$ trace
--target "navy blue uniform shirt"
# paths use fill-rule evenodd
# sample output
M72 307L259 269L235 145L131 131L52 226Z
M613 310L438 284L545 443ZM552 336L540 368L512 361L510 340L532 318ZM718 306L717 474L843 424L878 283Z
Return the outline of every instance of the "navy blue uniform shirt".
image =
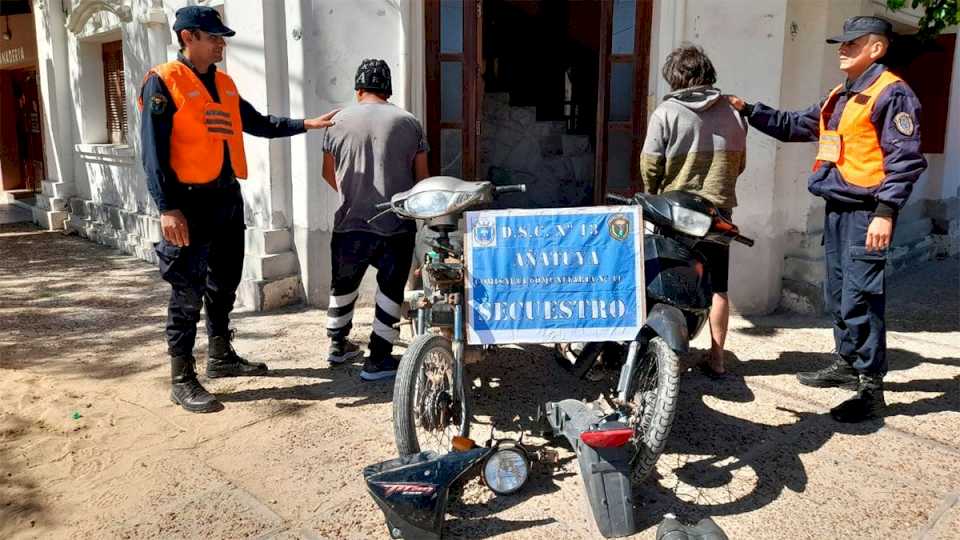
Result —
M141 92L143 107L141 114L141 147L143 165L147 178L147 188L161 213L179 208L178 198L184 196L175 173L170 166L170 142L173 124L173 117L176 111L171 95L159 75L152 73L144 83ZM304 121L282 117L261 115L256 109L240 97L240 113L243 131L255 136L268 138L285 137L305 132ZM220 102L215 82L216 65L211 65L206 74L199 74L187 58L179 55L178 60L191 68L204 85L215 102ZM224 142L225 149L223 167L218 178L214 181L220 186L227 186L237 181L230 161L228 145Z
M847 183L833 163L825 163L810 176L808 186L809 192L829 200L845 203L876 205L875 215L894 216L903 206L911 193L915 182L928 165L920 149L920 134L919 117L921 107L918 98L904 82L896 82L885 88L875 102L871 120L876 129L883 156L885 179L878 187L866 188ZM785 142L800 142L819 141L820 112L826 98L819 103L799 112L781 112L759 103L747 108L749 124L762 132ZM847 81L840 92L833 111L827 123L828 130L836 130L847 102L852 97L867 89L887 69L881 64L874 64L854 81ZM904 129L902 118L898 128L897 117L902 113L910 116L913 129Z

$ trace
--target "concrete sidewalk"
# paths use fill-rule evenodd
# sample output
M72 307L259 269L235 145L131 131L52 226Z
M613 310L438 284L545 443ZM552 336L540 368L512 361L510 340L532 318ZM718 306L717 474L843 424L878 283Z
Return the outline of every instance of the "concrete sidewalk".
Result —
M240 353L271 365L270 377L209 381L207 386L225 402L225 412L191 416L168 402L169 374L162 334L168 290L153 267L92 243L20 224L0 226L0 447L0 538L387 538L381 515L361 485L361 467L393 456L390 383L359 383L360 363L330 369L323 360L327 345L323 312L302 307L264 315L238 314L235 318ZM674 513L686 522L712 515L731 538L959 538L960 520L960 260L951 257L896 276L890 281L888 415L882 420L850 427L833 422L825 412L850 394L842 390L815 390L798 385L793 373L827 365L833 340L826 320L785 315L732 319L730 342L732 377L716 383L691 372L683 375L680 411L657 473L638 495L638 517L644 529L635 538L652 539L663 513ZM529 486L515 496L496 498L474 481L448 510L448 537L597 538L571 453L560 446L560 471L535 470ZM514 435L540 402L565 397L599 398L611 381L582 382L557 369L547 347L505 347L469 372L475 383L476 438ZM365 342L373 313L367 298L357 314L355 335ZM196 355L202 368L206 343L201 329ZM695 342L701 354L708 343L704 334Z

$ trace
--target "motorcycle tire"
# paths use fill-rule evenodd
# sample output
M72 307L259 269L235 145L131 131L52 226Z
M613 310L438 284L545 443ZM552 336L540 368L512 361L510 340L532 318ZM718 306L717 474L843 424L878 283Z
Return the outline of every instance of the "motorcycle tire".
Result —
M632 473L634 483L640 483L650 475L664 449L675 417L679 395L680 363L677 355L661 337L655 337L648 342L638 369L638 379L635 391L631 401L635 411L640 410L641 417L637 419L640 433L634 442L637 452L633 460ZM643 378L648 375L655 385L645 384Z
M428 449L443 455L451 450L453 436L469 437L470 425L469 398L462 388L454 388L457 384L462 387L464 381L454 382L455 376L454 356L451 342L447 337L430 333L416 336L401 359L395 383L393 397L393 418L396 443L400 456L415 454ZM418 394L418 383L428 383L428 360L438 360L444 370L444 388L434 389L423 389ZM437 438L430 440L419 440L418 429L424 433L429 432L437 434Z

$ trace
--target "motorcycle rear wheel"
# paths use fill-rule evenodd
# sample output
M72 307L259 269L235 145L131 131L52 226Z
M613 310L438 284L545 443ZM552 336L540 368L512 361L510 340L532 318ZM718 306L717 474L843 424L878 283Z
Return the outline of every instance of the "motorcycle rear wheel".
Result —
M394 430L397 447L401 456L412 454L427 450L442 454L450 452L454 436L469 436L470 420L469 401L463 388L464 380L457 381L455 374L455 361L451 342L447 337L429 333L416 336L401 359L394 388L393 403Z
M680 365L678 356L661 337L655 337L648 342L638 367L636 389L630 403L633 410L633 423L637 432L634 442L636 453L633 461L632 474L634 482L638 483L647 478L654 469L659 458L665 447L675 417L679 395Z

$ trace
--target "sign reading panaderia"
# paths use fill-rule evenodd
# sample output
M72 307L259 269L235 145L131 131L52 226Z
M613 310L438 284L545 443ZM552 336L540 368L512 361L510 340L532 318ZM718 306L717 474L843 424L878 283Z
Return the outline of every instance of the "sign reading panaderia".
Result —
M643 230L640 209L635 206L532 210L513 210L470 212L466 214L465 250L467 259L467 337L470 344L539 343L601 341L628 341L636 337L644 319Z

